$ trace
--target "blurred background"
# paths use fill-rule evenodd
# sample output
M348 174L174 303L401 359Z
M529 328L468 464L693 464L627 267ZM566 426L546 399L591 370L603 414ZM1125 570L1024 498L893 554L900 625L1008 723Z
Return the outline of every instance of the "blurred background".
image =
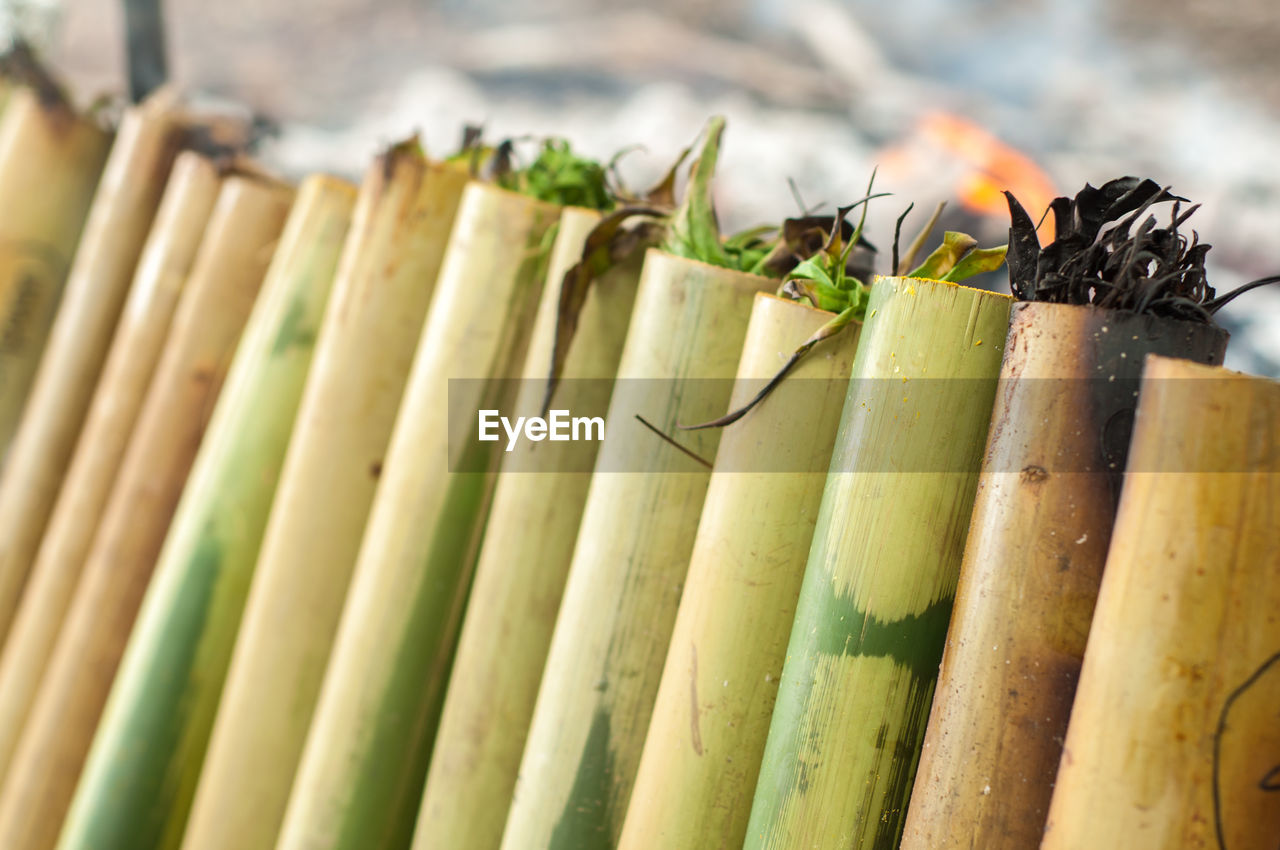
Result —
M605 0L307 0L164 0L170 74L189 91L247 106L279 127L261 153L271 166L291 176L318 169L355 177L379 148L417 130L431 153L456 150L464 123L482 123L489 138L527 134L564 136L585 153L607 160L622 148L639 146L621 160L621 174L637 189L658 177L713 112L729 118L716 198L726 230L776 220L798 210L790 179L806 206L832 208L862 195L872 167L878 166L877 188L896 194L873 205L871 239L887 252L893 221L910 200L916 203L917 226L937 199L951 200L946 225L971 231L987 243L1005 241L1007 210L999 190L1009 186L1036 216L1051 197L1124 174L1151 177L1203 206L1191 221L1211 250L1211 281L1221 293L1253 278L1280 272L1280 53L1280 20L1272 0L815 0L655 0L644 5ZM6 26L27 30L82 100L126 90L122 0L29 0L3 4ZM1221 314L1235 336L1228 366L1280 378L1280 291L1279 286L1246 295Z

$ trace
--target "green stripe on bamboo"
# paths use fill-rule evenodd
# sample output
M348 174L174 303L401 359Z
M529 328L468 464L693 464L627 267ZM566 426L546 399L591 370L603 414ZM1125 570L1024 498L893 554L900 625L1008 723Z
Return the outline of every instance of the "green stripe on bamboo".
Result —
M376 159L364 178L280 478L183 844L184 850L269 850L274 847L315 704L390 435L460 198L468 179L467 171L428 162L414 145L397 145Z
M1154 352L1218 365L1225 351L1227 334L1212 325L1066 304L1018 303L1015 307L950 628L901 850L983 849L1017 850L1038 845L1043 829L1111 535L1138 381L1145 354Z
M745 848L851 848L892 850L898 845L943 646L1007 331L1011 301L1007 296L936 281L889 277L878 279L873 288L793 626L749 824Z
M1151 356L1147 359L1121 499L1042 845L1043 850L1114 847L1153 850L1273 848L1280 833L1280 721L1280 465L1280 383L1189 362Z
M666 433L680 423L702 422L722 414L728 403L755 293L777 285L766 278L715 267L649 250L606 421L607 432L592 480L503 839L506 850L611 848L618 840L711 473L645 429L634 417L639 414ZM721 434L712 429L681 434L678 441L705 459L714 455Z
M460 620L494 474L485 471L497 457L493 443L464 456L467 440L449 440L450 419L466 434L482 408L508 408L512 378L518 378L545 272L542 245L561 208L475 182L465 192L395 426L326 675L282 827L279 848L374 850L406 846L410 842Z

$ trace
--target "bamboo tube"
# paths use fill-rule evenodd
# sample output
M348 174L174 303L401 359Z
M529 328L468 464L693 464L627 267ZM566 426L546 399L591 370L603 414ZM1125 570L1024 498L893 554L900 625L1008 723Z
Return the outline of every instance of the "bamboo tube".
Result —
M606 422L608 430L593 475L504 834L504 849L612 847L619 833L661 669L710 473L647 431L633 418L637 413L667 432L678 422L706 421L725 410L755 293L776 284L766 278L718 268L652 251L648 252ZM688 433L681 442L702 457L713 456L720 437L715 429Z
M479 850L498 847L529 723L586 496L597 442L577 443L565 451L548 442L523 442L504 458L485 533L430 764L414 844L416 849L462 847ZM640 255L603 275L589 290L551 407L571 411L574 416L605 416L638 283ZM584 241L601 216L589 210L573 208L562 213L515 408L516 415L540 416L555 333L561 281L570 267L581 258Z
M1042 844L1045 850L1112 847L1151 850L1273 848L1280 833L1280 725L1275 717L1280 700L1280 490L1280 384L1201 365L1153 356L1147 359L1120 506Z
M0 833L7 838L6 850L46 850L53 846L72 797L137 610L229 362L260 285L287 210L288 195L277 186L234 175L224 180L186 285L70 607L0 794Z
M142 256L73 459L53 511L0 663L0 780L4 776L72 598L156 363L178 300L190 270L221 181L214 164L196 153L180 153Z
M0 125L0 394L0 458L6 453L15 432L51 327L69 267L86 220L112 136L87 117L76 115L63 103L43 103L33 91L21 87L10 93Z
M0 484L0 631L7 633L76 442L141 250L154 218L183 129L167 98L153 99L127 112L105 167L55 321Z
M982 847L988 850L1016 850L1036 846L1042 834L1111 533L1133 408L1144 355L1153 351L1220 364L1226 345L1226 332L1210 325L1063 304L1021 303L1015 306L949 632L904 834L903 850Z
M855 324L798 366L770 400L724 433L717 453L685 585L619 844L619 849L741 847L798 596L856 348L859 328ZM743 406L795 348L833 315L763 294L756 297L730 410ZM769 452L768 471L759 471L763 452Z
M428 163L415 147L398 145L374 162L363 183L280 478L184 840L184 850L273 849L317 696L374 490L448 236L467 175L465 171Z
M388 449L386 466L373 503L330 661L284 818L278 848L356 848L366 850L406 846L410 842L450 660L493 477L488 470L496 456L491 445L449 439L450 423L469 429L480 408L508 407L512 378L518 377L545 270L539 246L560 212L557 206L474 182L466 187Z
M888 277L874 284L796 613L748 827L745 848L895 848L899 840L944 641L1007 330L1011 300L1007 296L934 281Z

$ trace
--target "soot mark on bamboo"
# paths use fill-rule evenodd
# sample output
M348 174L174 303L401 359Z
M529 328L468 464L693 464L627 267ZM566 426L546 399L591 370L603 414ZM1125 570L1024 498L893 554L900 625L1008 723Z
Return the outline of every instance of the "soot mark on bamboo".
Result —
M563 811L552 832L549 847L555 850L589 850L593 848L611 848L614 817L611 803L615 769L614 757L610 747L611 731L611 717L606 709L597 709L584 748L572 788Z
M1230 850L1227 840L1223 814L1222 783L1222 758L1223 740L1230 726L1229 722L1231 710L1239 700L1260 682L1274 667L1280 672L1280 651L1270 657L1227 697L1223 704L1213 738L1213 805L1216 836L1219 850ZM1280 763L1265 773L1258 781L1258 788L1266 793L1280 792Z

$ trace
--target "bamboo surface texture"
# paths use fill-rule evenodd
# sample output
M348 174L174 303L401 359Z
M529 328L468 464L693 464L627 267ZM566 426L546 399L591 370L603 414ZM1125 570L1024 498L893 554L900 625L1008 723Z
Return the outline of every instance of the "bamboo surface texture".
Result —
M1152 850L1270 850L1280 839L1280 722L1280 464L1280 384L1186 361L1149 357L1144 375L1125 482L1042 846L1046 850L1089 850L1106 847Z
M0 234L0 457L4 456L17 429L22 411L43 351L112 137L89 118L76 115L63 104L44 105L33 91L21 87L9 93L0 125Z
M44 850L53 847L76 786L135 618L172 515L287 212L288 196L276 187L234 175L224 180L186 285L70 607L0 795L0 834L6 835L6 850Z
M511 378L518 378L545 271L542 244L560 212L556 206L474 182L465 191L391 439L332 654L283 823L279 848L375 850L408 846L421 798L426 769L493 475L494 446L449 439L451 421L467 434L480 408L509 408Z
M781 670L861 327L855 323L800 362L773 396L725 431L718 449L673 633L619 844L620 850L699 850L742 845ZM744 405L798 345L834 316L801 304L757 294L730 409ZM759 469L767 451L768 468Z
M142 249L161 198L183 129L168 100L155 99L127 111L103 172L55 320L0 483L0 633L8 631L74 448Z
M1145 354L1154 352L1219 364L1225 351L1226 333L1215 326L1065 304L1019 303L1015 307L949 633L902 844L903 850L982 849L1015 850L1035 846L1041 838L1113 524L1137 387Z
M777 284L766 278L718 268L652 251L647 255L606 421L606 434L593 475L501 846L507 850L612 848L618 838L660 675L710 472L642 427L634 418L638 413L667 434L678 424L705 421L725 412L755 293ZM712 429L678 434L680 442L705 459L714 456L720 433Z
M182 838L278 476L355 200L354 186L326 175L303 180L243 334L166 539L94 743L61 847L136 850L179 847Z
M70 465L35 560L30 579L0 661L0 780L4 776L69 606L157 362L179 298L183 290L222 181L213 163L198 154L188 152L179 155L144 251Z
M378 158L365 176L283 466L184 841L184 850L269 850L274 847L319 690L378 476L467 173L427 162L418 150L400 145Z
M586 496L597 442L578 443L565 452L552 443L524 441L504 457L487 525L433 751L414 842L415 850L461 847L494 850L499 844ZM592 283L550 408L570 411L575 416L605 416L637 288L641 256L634 257ZM565 272L581 258L584 241L601 216L590 210L569 208L561 216L514 411L521 416L540 416L554 341L561 285Z
M889 277L874 284L792 630L748 828L745 848L850 848L892 850L898 846L942 650L995 392L1012 301L1006 296L941 282Z

